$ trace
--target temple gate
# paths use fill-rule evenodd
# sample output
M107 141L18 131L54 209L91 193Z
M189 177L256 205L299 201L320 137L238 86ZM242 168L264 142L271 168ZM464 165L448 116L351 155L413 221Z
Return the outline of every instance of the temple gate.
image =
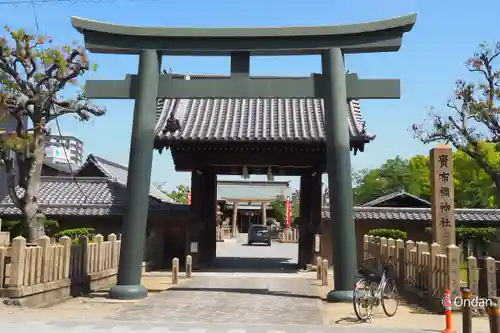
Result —
M301 185L308 190L301 199L310 202L301 209L301 223L308 226L306 235L301 235L306 242L300 248L312 248L312 232L316 229L321 203L321 173L328 172L330 212L333 223L334 290L328 296L333 301L350 301L357 267L351 176L350 151L362 151L370 138L363 127L351 126L357 122L351 119L353 101L361 99L400 98L400 80L385 79L364 80L354 73L346 73L343 56L347 54L397 51L401 47L403 34L411 30L416 20L416 15L408 15L388 20L344 26L230 29L139 27L115 25L72 17L72 25L84 35L86 49L94 53L139 54L138 75L127 75L125 80L87 81L85 93L88 98L135 99L128 179L128 200L130 204L125 218L117 285L110 290L110 298L135 299L147 296L147 291L141 284L142 249L145 241L147 205L153 149L171 148L176 170L192 171L192 209L201 227L198 232L201 260L208 262L215 256L216 173L241 173L244 166L249 173L261 173L272 167L279 174L301 175ZM300 78L250 77L250 57L262 55L294 55L298 54L320 54L322 59L322 73ZM231 56L231 76L186 80L173 75L160 75L162 55ZM241 110L233 114L231 130L227 132L229 121L224 122L217 112L208 113L208 107L201 108L201 114L194 123L190 123L194 116L174 112L186 103L196 109L192 103L222 104L222 111L229 104L249 105L257 111L252 117L257 117L263 105L265 110L278 110L276 105L285 105L286 118L278 118L272 111L261 127L241 127ZM298 108L304 125L298 128L295 122L288 123L290 111ZM322 118L309 122L314 112ZM154 112L161 104L161 112Z

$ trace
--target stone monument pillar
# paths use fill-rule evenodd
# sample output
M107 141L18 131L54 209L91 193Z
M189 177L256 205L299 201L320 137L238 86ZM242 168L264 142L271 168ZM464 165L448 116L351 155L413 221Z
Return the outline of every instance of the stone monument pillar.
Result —
M441 145L430 150L430 175L432 195L431 203L432 221L432 233L433 241L441 245L444 252L446 246L456 243L455 234L454 192L453 165L453 153L451 148L445 145Z
M261 223L264 225L268 224L266 223L267 217L266 207L266 203L264 202L262 203L261 204Z
M235 201L233 203L233 207L232 224L232 237L236 237L237 229L237 217L238 203L239 202Z

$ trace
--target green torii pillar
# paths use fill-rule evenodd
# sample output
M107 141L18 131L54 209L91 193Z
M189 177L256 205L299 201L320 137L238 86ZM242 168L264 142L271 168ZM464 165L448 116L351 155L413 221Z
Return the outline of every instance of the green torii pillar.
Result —
M334 289L329 295L331 301L351 301L352 295L351 290L356 278L357 261L353 214L349 134L346 108L349 99L377 99L400 98L400 80L362 80L355 74L345 74L344 55L356 53L391 52L399 50L404 33L410 31L416 22L416 13L392 19L360 24L337 26L271 28L182 28L142 27L115 25L72 17L72 25L84 35L85 45L90 52L114 54L139 54L139 70L137 75L127 75L126 80L87 81L85 94L90 98L125 99L135 98L134 116L129 161L128 188L128 201L135 204L127 206L127 213L125 217L117 284L110 292L110 297L120 299L135 299L147 296L147 290L140 285L142 259L148 210L148 199L155 131L156 98L323 98L324 102L328 183L330 190L330 217L335 220L333 232L335 278ZM322 73L303 78L250 78L250 57L262 55L295 55L300 54L322 54ZM159 75L162 55L231 56L231 76L224 79L182 80L169 75Z

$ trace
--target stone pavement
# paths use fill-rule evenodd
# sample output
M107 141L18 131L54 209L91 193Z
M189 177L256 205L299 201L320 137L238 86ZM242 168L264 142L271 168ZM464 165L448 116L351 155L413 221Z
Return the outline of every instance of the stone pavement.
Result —
M288 325L250 324L234 324L230 323L224 324L188 323L152 322L141 322L87 321L83 322L69 321L39 322L11 322L1 321L0 324L3 330L9 332L30 333L34 332L39 333L83 333L96 332L119 333L139 333L143 332L152 333L345 333L362 333L368 331L372 333L413 333L422 332L422 330L402 329L373 328L361 327L356 328L340 327L312 326Z
M193 278L160 293L153 293L146 299L134 302L110 303L77 298L47 309L32 309L0 307L0 327L4 330L15 330L19 332L56 333L87 333L91 332L122 333L134 332L191 333L304 333L348 332L359 333L366 331L376 333L437 331L441 329L442 317L437 325L428 325L428 315L409 314L402 308L394 318L375 318L372 323L355 324L345 319L353 312L349 304L333 306L324 304L320 299L320 294L329 288L319 289L314 282L314 273L296 272L293 268L297 254L297 244L274 244L270 247L246 246L241 238L235 243L218 243L218 261L212 272L195 272ZM169 274L162 272L155 274L150 274L148 278L152 280L158 279L156 289L163 289ZM474 332L486 332L481 326Z

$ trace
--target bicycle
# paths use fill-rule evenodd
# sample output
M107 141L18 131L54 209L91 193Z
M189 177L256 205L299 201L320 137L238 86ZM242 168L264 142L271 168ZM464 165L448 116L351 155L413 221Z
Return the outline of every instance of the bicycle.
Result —
M397 312L399 305L399 298L397 292L396 280L392 276L393 266L391 262L392 258L389 258L388 263L382 265L382 274L379 275L367 269L362 266L358 271L358 274L362 276L361 278L356 284L353 291L353 305L357 318L362 321L370 321L373 313L373 306L377 307L381 305L384 312L388 317L393 317ZM386 303L391 298L395 299L396 303L394 311L390 312ZM362 316L361 311L366 309L366 314ZM367 261L376 258L369 258L363 261L365 264Z

